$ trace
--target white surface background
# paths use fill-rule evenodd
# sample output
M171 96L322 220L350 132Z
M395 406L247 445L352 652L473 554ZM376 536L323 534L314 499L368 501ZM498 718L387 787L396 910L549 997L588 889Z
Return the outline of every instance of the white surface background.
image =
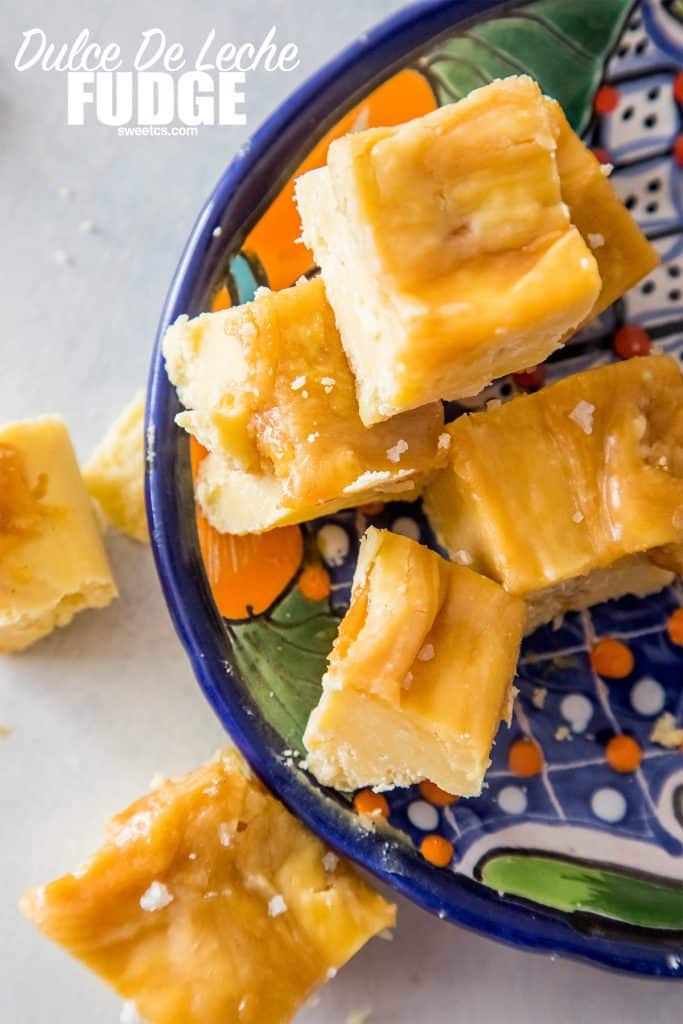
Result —
M196 213L232 154L285 94L349 40L401 4L387 0L195 0L170 4L128 0L109 5L81 0L0 0L0 283L3 327L0 336L1 420L57 411L66 417L82 458L146 376L152 339L167 285ZM89 613L24 655L0 662L0 721L14 730L0 745L0 1024L117 1024L120 1004L99 981L34 933L15 908L21 890L72 868L98 843L106 817L141 793L156 770L172 775L195 766L223 742L221 729L201 696L169 621L149 551L118 537L107 542L122 596L109 610ZM394 943L375 941L325 989L319 1006L300 1015L307 1024L343 1024L352 1009L372 1008L371 1022L446 1024L607 1022L669 1024L683 1017L683 989L680 985L618 977L582 966L519 953L437 921L403 902ZM223 40L259 41L271 25L301 48L301 66L291 74L254 73L248 80L248 129L202 128L198 138L119 138L114 128L66 129L63 76L33 70L19 75L12 66L22 30L40 25L54 42L69 41L86 25L102 43L115 40L132 53L142 30L159 25L169 36L195 49L212 26ZM95 224L92 235L78 230L86 218ZM70 263L58 266L55 251L67 252Z

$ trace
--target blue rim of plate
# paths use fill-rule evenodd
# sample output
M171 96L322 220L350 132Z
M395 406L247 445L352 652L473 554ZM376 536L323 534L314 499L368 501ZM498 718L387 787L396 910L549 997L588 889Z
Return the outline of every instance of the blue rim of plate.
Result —
M157 331L148 386L146 422L147 453L145 490L152 548L161 585L174 624L202 690L222 724L257 774L284 804L327 843L432 914L526 951L565 956L615 970L657 977L681 978L679 968L669 962L670 952L655 945L583 934L551 910L511 899L465 877L432 866L390 833L361 831L350 814L329 801L322 809L319 794L303 777L285 766L272 749L264 746L254 709L234 698L227 700L217 682L236 682L225 657L224 630L204 573L194 521L181 494L189 488L189 444L173 422L179 404L165 372L160 343L167 326L181 314L196 315L225 258L225 239L240 240L280 186L273 187L295 153L320 135L371 87L389 76L406 56L444 32L502 5L498 0L429 0L406 7L361 37L301 85L265 121L229 165L198 216L173 277ZM218 224L222 229L220 243L212 235ZM246 222L241 212L251 211Z

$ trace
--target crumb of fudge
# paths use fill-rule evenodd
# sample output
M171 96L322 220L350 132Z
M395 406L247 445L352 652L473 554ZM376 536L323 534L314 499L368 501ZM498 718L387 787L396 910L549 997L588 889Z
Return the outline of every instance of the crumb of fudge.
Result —
M676 720L673 714L665 711L656 721L650 735L650 740L654 743L667 748L675 748L683 745L683 728L676 727Z

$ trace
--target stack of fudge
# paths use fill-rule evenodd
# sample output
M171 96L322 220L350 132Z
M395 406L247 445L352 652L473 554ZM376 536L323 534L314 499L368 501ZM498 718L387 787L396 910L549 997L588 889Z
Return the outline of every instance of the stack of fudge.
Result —
M309 768L321 782L341 789L386 788L429 779L454 795L479 794L498 722L510 716L516 660L522 635L567 612L628 593L644 595L663 588L680 568L683 549L683 381L674 360L656 355L600 367L445 425L443 402L476 396L495 378L537 365L653 268L658 257L614 192L602 165L573 132L558 104L525 75L494 82L461 101L394 128L370 128L332 142L325 166L306 173L295 182L303 234L321 273L280 292L262 290L246 306L179 320L167 330L163 353L184 409L177 421L209 451L197 471L196 496L206 518L221 533L259 532L365 503L423 496L426 514L449 562L411 540L369 533L363 540L349 608L329 660L322 696L305 732Z

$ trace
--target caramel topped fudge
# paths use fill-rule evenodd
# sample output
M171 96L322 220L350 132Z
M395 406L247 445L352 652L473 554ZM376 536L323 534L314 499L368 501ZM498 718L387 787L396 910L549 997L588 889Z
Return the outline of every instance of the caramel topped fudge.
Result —
M513 76L478 89L462 100L398 127L369 129L332 142L326 167L307 172L295 185L305 240L320 265L348 357L357 379L361 417L368 425L437 398L454 399L475 395L494 378L538 364L578 327L656 265L656 255L618 200L595 158L571 131L558 105L544 97L531 78Z
M151 1024L286 1024L311 994L376 933L394 924L396 909L369 888L345 861L335 856L266 791L235 752L225 751L206 767L162 785L109 822L105 845L76 872L25 894L21 908L42 932L102 977Z
M466 558L475 568L500 582L509 592L524 596L529 603L529 629L566 611L628 593L643 595L662 588L681 567L683 548L683 382L678 364L668 356L651 356L605 366L564 379L532 395L515 398L498 409L461 417L448 427L452 440L449 464L426 491L425 508L438 537L453 558Z
M427 778L450 793L468 796L479 794L500 719L509 721L514 693L512 685L524 621L524 603L493 582L467 568L447 562L431 550L403 536L370 528L363 538L353 584L350 607L340 626L323 681L323 696L310 717L304 736L308 767L321 783L341 789L404 787Z
M448 437L443 432L443 410L438 402L369 429L363 426L359 416L354 383L321 279L312 279L280 292L260 291L252 303L188 320L182 316L168 331L163 345L168 372L186 409L176 421L197 438L211 453L201 464L196 494L209 521L219 530L235 533L257 532L285 522L296 522L366 501L396 497L414 497L426 474L444 457Z
M65 424L58 417L44 417L36 420L19 422L0 427L0 653L21 650L50 633L54 628L67 625L76 613L86 608L107 606L117 593L86 489L81 478Z

